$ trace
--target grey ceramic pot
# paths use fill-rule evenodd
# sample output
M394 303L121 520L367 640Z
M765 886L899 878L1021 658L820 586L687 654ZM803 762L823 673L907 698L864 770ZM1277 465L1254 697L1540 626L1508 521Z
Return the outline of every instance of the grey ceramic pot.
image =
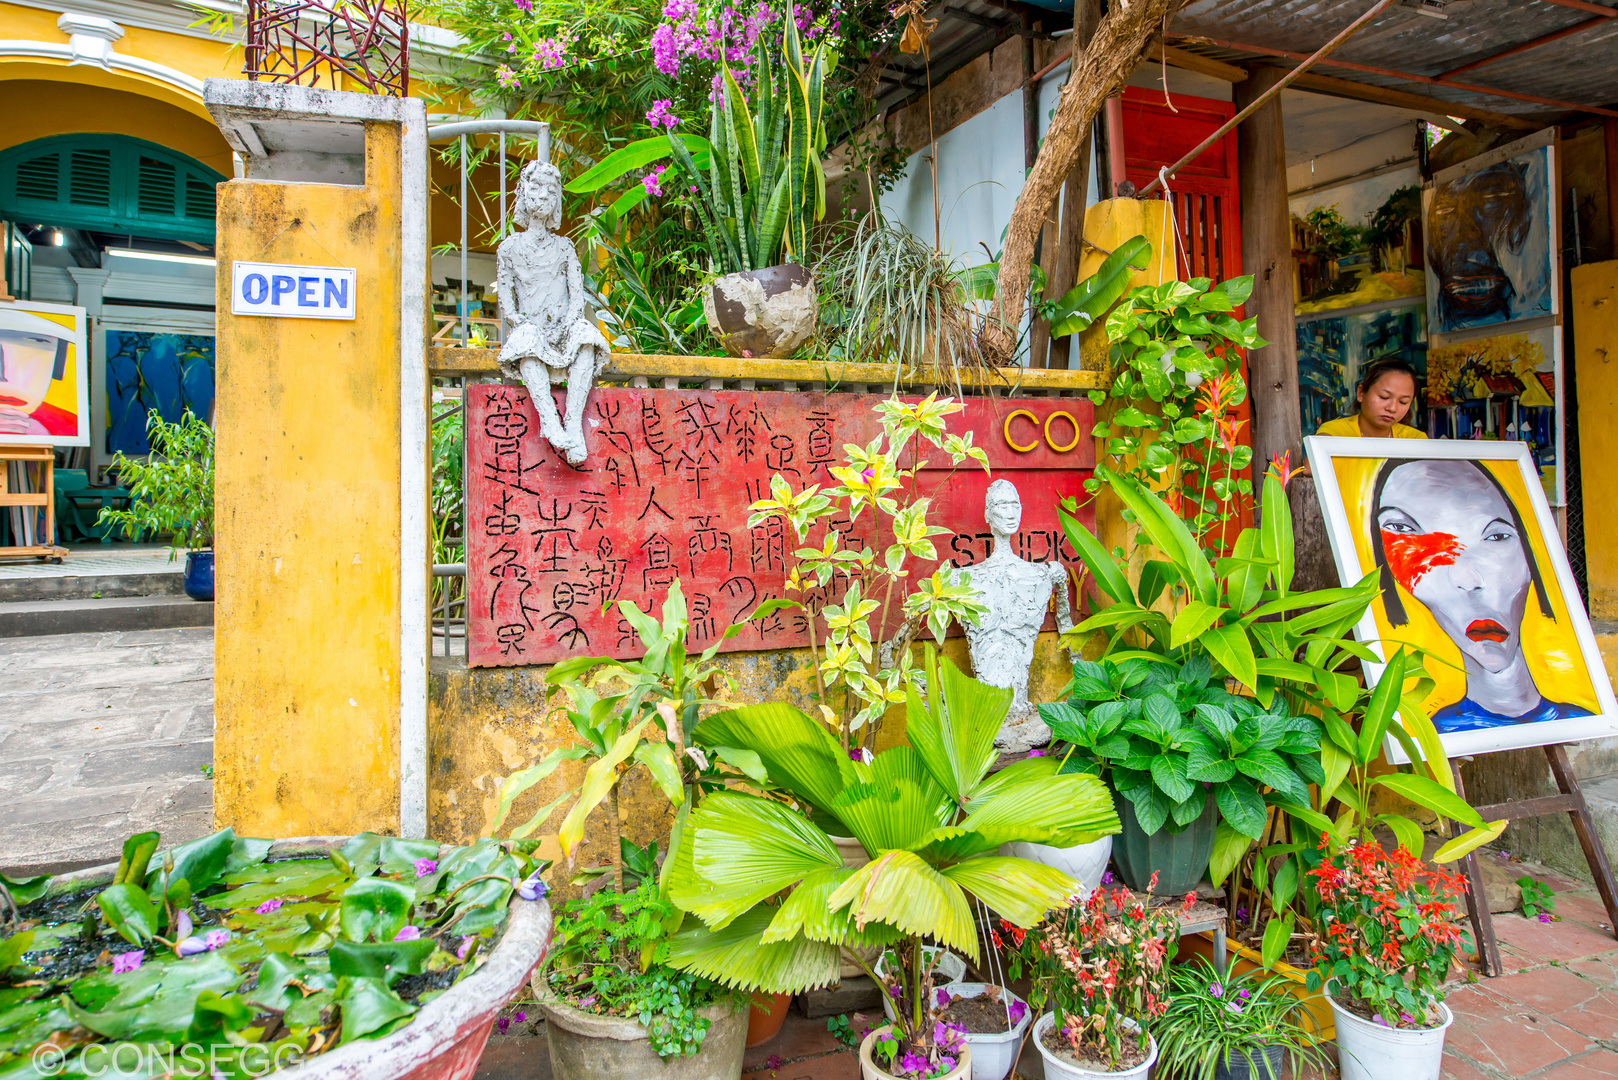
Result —
M1215 1080L1284 1080L1286 1047L1279 1045L1266 1045L1260 1049L1248 1051L1242 1054L1232 1054L1228 1065L1222 1060L1216 1062Z
M811 273L799 264L784 264L762 269L729 274L717 279L702 296L709 326L731 356L747 358L782 358L791 354L814 334L819 309Z
M711 1024L696 1055L661 1060L652 1050L644 1026L633 1020L603 1016L576 1009L547 994L538 1002L547 1022L547 1040L552 1074L555 1080L737 1080L741 1075L749 1017L748 1008L735 1009L727 1000L698 1011Z
M1202 815L1183 829L1172 833L1167 827L1148 835L1137 821L1132 801L1115 793L1114 798L1122 825L1121 833L1114 838L1113 857L1126 884L1135 891L1146 891L1154 871L1159 875L1154 896L1181 896L1195 889L1207 869L1218 822L1217 808L1212 793L1208 794Z

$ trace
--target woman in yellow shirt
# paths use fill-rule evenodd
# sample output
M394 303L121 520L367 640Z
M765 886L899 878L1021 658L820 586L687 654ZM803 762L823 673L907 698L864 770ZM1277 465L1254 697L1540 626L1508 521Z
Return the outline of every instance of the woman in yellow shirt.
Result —
M1356 414L1329 421L1321 425L1315 434L1323 436L1426 439L1426 433L1401 422L1410 414L1417 388L1417 375L1413 368L1401 359L1390 357L1372 363L1366 369L1356 395L1359 410Z

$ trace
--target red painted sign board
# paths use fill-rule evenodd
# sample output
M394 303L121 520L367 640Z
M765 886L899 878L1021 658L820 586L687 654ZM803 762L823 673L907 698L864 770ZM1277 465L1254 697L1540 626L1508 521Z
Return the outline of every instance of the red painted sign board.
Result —
M748 525L750 503L768 496L771 478L779 474L795 488L836 485L828 467L846 464L845 444L866 445L879 434L879 395L611 388L593 390L584 426L589 452L584 466L570 467L543 439L527 392L519 386L484 384L466 387L468 660L473 667L545 664L580 655L638 656L644 650L616 604L626 599L655 616L671 582L679 578L690 608L690 647L703 650L768 598L781 597L798 542L784 520ZM991 479L1007 478L1018 487L1024 511L1016 551L1030 561L1078 563L1060 528L1055 504L1063 497L1083 495L1082 484L1094 468L1093 410L1088 400L974 398L947 420L949 433L970 433L991 459L992 476L975 463L955 469L945 453L925 444L917 491L933 496L929 521L951 531L933 538L942 558L964 568L987 557L991 538L984 520L984 496ZM807 614L787 609L750 622L720 647L728 652L807 646ZM892 542L891 524L867 512L858 519L831 521L852 543L882 553ZM837 578L826 588L795 596L816 612L841 598L847 583ZM881 622L891 634L899 624L898 602ZM934 565L912 566L912 582L932 573Z

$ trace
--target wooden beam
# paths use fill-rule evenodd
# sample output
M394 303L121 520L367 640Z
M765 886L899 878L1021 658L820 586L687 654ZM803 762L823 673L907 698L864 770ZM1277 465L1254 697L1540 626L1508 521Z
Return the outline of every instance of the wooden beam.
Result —
M1226 82L1237 83L1248 78L1249 72L1243 67L1222 62L1171 46L1154 45L1150 54L1150 60L1209 76Z
M1236 128L1242 230L1242 266L1255 279L1245 311L1257 319L1258 334L1270 344L1248 352L1248 385L1252 416L1253 474L1260 477L1274 456L1286 451L1300 452L1302 441L1296 345L1292 246L1282 108L1279 96L1271 96ZM1267 66L1254 71L1251 78L1232 88L1238 114L1263 98L1287 73ZM1260 513L1291 513L1286 507L1263 506Z
M1420 111L1474 120L1493 127L1530 132L1540 130L1544 124L1467 105L1458 104L1423 95L1376 86L1331 76L1307 73L1293 83L1293 88Z
M1546 0L1546 2L1557 5L1608 17L1618 16L1618 9L1613 8L1583 0Z
M1618 258L1618 120L1607 118L1604 123L1605 169L1607 184L1610 243L1609 258Z

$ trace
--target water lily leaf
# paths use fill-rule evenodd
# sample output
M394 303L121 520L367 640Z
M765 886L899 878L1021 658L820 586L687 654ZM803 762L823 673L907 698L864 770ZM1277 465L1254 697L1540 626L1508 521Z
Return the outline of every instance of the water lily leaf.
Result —
M233 851L236 838L232 829L228 827L219 832L179 846L166 853L163 858L164 865L150 871L146 878L146 888L154 895L161 895L171 883L182 878L189 882L193 894L201 893L221 879ZM172 869L165 868L172 862Z
M97 903L105 915L110 926L126 940L133 944L140 945L147 941L156 933L158 924L158 908L139 886L127 883L110 885L97 896Z
M118 884L132 881L137 882L145 877L150 859L160 843L160 834L156 832L145 832L133 835L124 841L119 865L114 874L113 883Z
M380 878L362 877L343 892L340 908L340 924L344 936L352 941L377 940L390 943L406 924L415 898L414 889L397 882Z
M99 1012L84 1008L64 995L63 1006L75 1023L110 1039L136 1041L157 1040L178 1041L191 1025L198 995L205 990L223 992L233 989L240 981L240 972L217 953L207 953L177 962L149 961L135 972L122 976L99 976L95 979L124 980L118 992ZM73 986L74 997L80 997L81 985Z
M380 978L390 985L402 975L420 973L436 947L436 942L428 937L408 941L375 943L335 942L328 953L331 973L337 976Z
M197 996L192 1021L187 1031L186 1042L201 1045L210 1045L216 1042L227 1041L227 1033L239 1031L252 1021L255 1011L238 997L225 997L213 990L204 990Z
M267 1008L284 1009L308 996L294 983L300 983L305 987L328 990L335 988L336 979L319 959L302 960L280 954L270 954L260 968L256 986L246 997L247 1001Z
M403 839L385 836L381 841L378 854L381 868L384 873L408 873L411 877L415 877L415 864L423 858L436 862L440 846L436 841Z
M356 877L367 877L374 873L381 863L381 849L383 838L373 833L368 832L355 835L340 848L329 853L328 857L341 868L346 866L346 872Z
M258 865L231 875L227 880L232 889L216 902L224 903L234 910L253 909L272 899L312 898L334 898L350 879L335 871L327 858L294 860Z
M0 874L0 884L4 886L18 906L30 903L44 895L51 880L51 875L42 875L35 877L15 880Z
M0 1010L0 1060L10 1054L25 1055L53 1032L71 1027L74 1020L61 1008L65 995L42 1000L27 1001Z
M268 839L238 837L232 845L231 852L226 862L224 873L229 875L264 862L274 842Z
M415 1007L405 1002L392 992L380 978L357 977L339 979L335 996L342 1017L341 1036L343 1042L366 1037L377 1037L388 1033L415 1012Z
M24 953L30 949L36 936L34 930L25 930L9 937L4 942L0 942L0 974L20 963Z

